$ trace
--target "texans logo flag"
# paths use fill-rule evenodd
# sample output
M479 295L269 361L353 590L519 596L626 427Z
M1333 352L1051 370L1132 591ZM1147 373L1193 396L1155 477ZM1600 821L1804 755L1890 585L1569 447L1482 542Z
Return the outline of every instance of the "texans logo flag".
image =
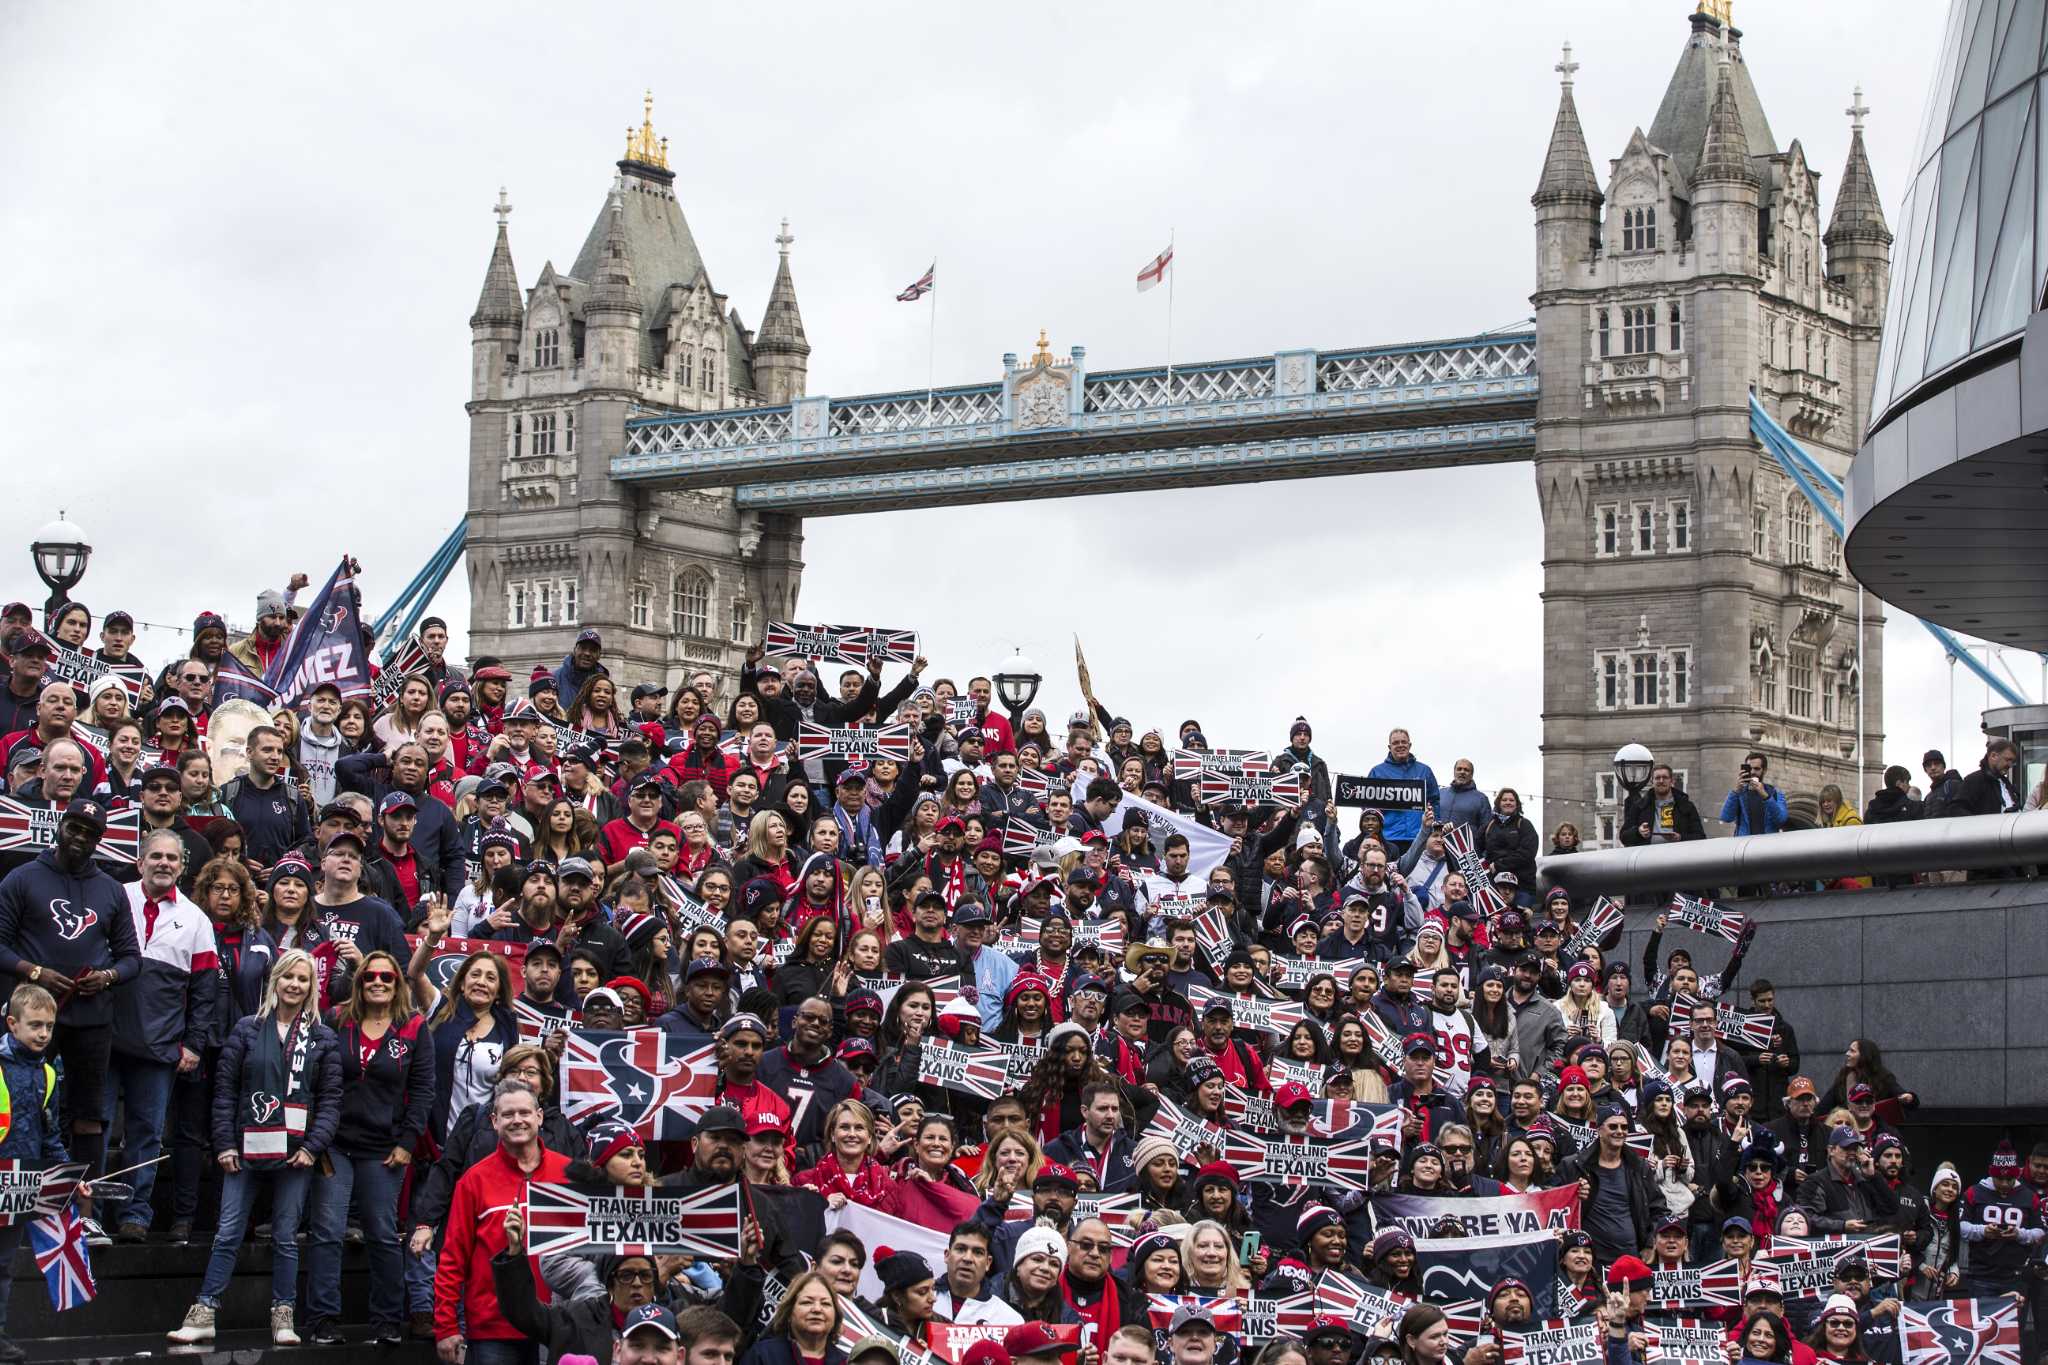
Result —
M1586 947L1600 945L1607 939L1608 935L1622 929L1624 922L1622 903L1610 897L1602 896L1597 899L1582 924L1560 950L1560 960L1568 962L1580 957Z
M1272 755L1263 751L1235 750L1195 750L1175 749L1171 755L1173 778L1177 781L1196 781L1205 774L1242 775L1263 776L1272 773Z
M1272 805L1287 809L1300 805L1307 795L1306 784L1298 770L1275 776L1245 772L1235 774L1206 771L1195 781L1196 793L1202 804L1211 806L1228 802L1246 805Z
M1780 1235L1773 1239L1772 1253L1828 1256L1836 1263L1852 1257L1859 1257L1868 1263L1872 1278L1880 1281L1900 1279L1903 1268L1901 1240L1897 1233L1878 1236L1831 1236L1802 1238Z
M797 742L797 754L800 759L835 757L874 759L887 758L903 763L909 762L912 742L909 727L901 723L877 728L859 727L824 727L801 721Z
M491 939L446 937L436 945L425 967L428 980L445 995L449 992L454 975L462 963L475 953L484 952L505 960L515 980L522 974L528 944ZM421 934L408 934L408 946L417 951L421 941Z
M0 851L54 847L57 828L62 812L48 805L0 796ZM132 865L138 857L141 813L137 807L106 812L106 828L95 850L95 858L117 865Z
M1533 1312L1537 1318L1548 1318L1555 1312L1554 1289L1558 1274L1558 1240L1549 1230L1534 1233L1480 1238L1417 1239L1417 1272L1426 1300L1435 1303L1475 1298L1483 1301L1503 1278L1518 1278L1530 1287L1535 1300Z
M1501 1351L1504 1365L1576 1365L1603 1359L1602 1338L1605 1328L1597 1321L1570 1323L1557 1319L1545 1319L1539 1329L1523 1332L1501 1331Z
M1902 1365L2020 1365L2019 1303L2016 1299L2002 1297L1906 1303L1898 1314Z
M864 627L851 629L843 640L841 657L850 662L865 664L880 660L910 663L918 657L919 637L916 631Z
M569 1029L561 1062L561 1106L565 1118L581 1128L599 1117L615 1117L629 1124L646 1141L675 1141L694 1135L696 1121L715 1099L719 1077L715 1046L708 1044L690 1051L660 1028L645 1028L618 1032Z
M277 690L230 653L223 653L216 666L213 700L216 705L229 700L246 700L267 708L276 705L278 701Z
M919 1048L918 1083L936 1086L987 1100L998 1099L1006 1093L1009 1071L1009 1054L993 1048L967 1048L934 1040Z
M1679 893L1674 895L1665 912L1666 926L1707 935L1718 935L1733 944L1741 938L1749 922L1746 916L1738 912L1721 910L1708 900L1694 898Z
M1444 843L1447 851L1466 881L1473 902L1483 915L1490 917L1506 909L1507 901L1495 889L1485 863L1476 848L1470 828L1463 824L1452 824L1443 830Z
M736 1258L741 1254L742 1194L737 1181L676 1196L660 1190L534 1184L527 1186L527 1253L541 1257L562 1252L630 1256L691 1255L715 1260Z
M344 699L370 697L373 683L363 642L359 599L353 582L351 562L345 556L324 587L295 623L261 681L276 695L272 706L294 705L308 697L315 687L328 682L338 686ZM223 655L223 665L233 656Z
M825 625L804 625L782 622L771 622L767 627L763 645L764 653L773 656L799 658L814 661L825 661L842 657L842 650L848 628Z
M416 633L405 640L372 683L372 700L375 707L382 709L394 698L405 679L427 666L428 656Z
M59 1312L84 1305L96 1297L97 1286L90 1264L86 1231L68 1200L60 1210L37 1219L29 1226L30 1241L37 1268L44 1274L53 1309Z

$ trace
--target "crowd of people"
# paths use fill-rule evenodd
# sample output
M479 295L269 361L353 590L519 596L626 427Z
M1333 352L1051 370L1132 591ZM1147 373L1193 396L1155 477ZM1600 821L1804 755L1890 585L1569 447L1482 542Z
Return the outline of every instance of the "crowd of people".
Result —
M1835 1059L1806 1056L1766 977L1737 978L1771 949L1746 931L1719 963L1696 962L1664 915L1634 965L1585 899L1538 884L1539 836L1514 789L1482 790L1467 759L1442 784L1398 728L1372 777L1422 783L1421 807L1341 813L1310 722L1294 719L1270 766L1299 777L1300 801L1206 799L1202 773L1230 771L1194 720L1145 729L1093 696L1056 731L1039 710L1002 715L989 678L930 678L924 657L827 669L753 647L729 691L708 671L667 685L614 679L591 629L553 669L448 659L445 624L423 622L416 667L360 697L331 682L238 736L237 773L217 772L208 734L230 655L258 673L289 632L299 580L258 598L256 631L232 643L218 615L199 616L188 653L152 672L131 654L133 621L69 603L41 623L20 603L4 611L0 731L8 795L47 836L0 854L0 972L14 977L0 1052L8 1115L0 1157L121 1173L77 1195L92 1240L210 1244L203 1281L172 1342L211 1342L244 1244L269 1242L273 1342L433 1339L444 1362L525 1365L580 1356L639 1365L886 1365L932 1349L938 1324L1001 1325L953 1365L1300 1362L1494 1365L1541 1300L1558 1319L1599 1321L1610 1365L1647 1358L1657 1272L1733 1261L1741 1303L1717 1308L1731 1362L1900 1361L1903 1301L2017 1295L2039 1312L2048 1145L2001 1150L1983 1176L1908 1150L1898 1128L1918 1098L1866 1037ZM1375 1195L1502 1200L1570 1187L1578 1194L1552 1286L1502 1280L1472 1325L1422 1293L1415 1236L1380 1213ZM532 1185L745 1193L737 1256L529 1254ZM621 1034L710 1059L683 1135L567 1093L571 1042ZM1337 1184L1271 1181L1225 1157L1229 1131L1299 1142L1353 1113L1382 1116L1364 1172ZM1940 765L1923 803L1889 774L1868 818L2014 808L2011 753L1997 741L1969 779ZM1334 1308L1273 1340L1245 1340L1231 1300L1312 1297L1353 1282L1399 1306L1376 1330ZM1896 1235L1896 1255L1841 1253L1823 1295L1784 1295L1766 1257L1775 1242ZM1699 814L1660 767L1624 822L1631 842L1698 837ZM1757 833L1783 827L1786 809L1757 754L1720 817ZM868 1244L841 1219L849 1205L936 1227L943 1253ZM1000 1044L1016 1062L1002 1087L962 1084L935 1057ZM344 1248L362 1243L369 1319L342 1321ZM110 667L85 685L50 677L55 642ZM838 732L899 725L908 742L866 746ZM102 846L135 810L132 858Z

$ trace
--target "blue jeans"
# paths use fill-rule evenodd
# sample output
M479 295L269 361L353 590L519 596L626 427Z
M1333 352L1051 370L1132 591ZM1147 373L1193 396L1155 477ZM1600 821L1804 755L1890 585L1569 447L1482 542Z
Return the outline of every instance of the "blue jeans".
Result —
M410 1312L431 1312L433 1308L433 1283L438 1261L438 1250L430 1247L425 1256L413 1256L408 1245L404 1252L404 1278L407 1303Z
M385 1167L379 1158L347 1155L330 1149L333 1173L315 1184L307 1258L306 1306L312 1319L338 1319L342 1313L339 1282L342 1244L351 1202L358 1208L369 1257L369 1315L372 1328L396 1328L404 1313L404 1273L397 1222L397 1205L404 1169Z
M124 1055L117 1051L110 1060L102 1119L111 1126L116 1112L116 1092L122 1105L123 1146L116 1170L139 1166L127 1175L135 1193L114 1218L101 1217L104 1223L139 1223L147 1227L153 1220L152 1196L158 1173L157 1159L161 1154L165 1119L176 1074L175 1065Z
M272 1304L292 1305L296 1302L298 1271L297 1235L313 1173L311 1169L274 1167L256 1171L245 1168L223 1175L218 1227L198 1297L200 1303L216 1307L231 1281L246 1229L250 1209L259 1188L267 1182L272 1190L273 1263Z

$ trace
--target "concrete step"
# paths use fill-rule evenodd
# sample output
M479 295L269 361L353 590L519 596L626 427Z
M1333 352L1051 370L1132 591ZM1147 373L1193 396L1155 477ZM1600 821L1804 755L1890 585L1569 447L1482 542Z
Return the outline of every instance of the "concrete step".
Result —
M201 1346L173 1346L166 1342L163 1333L95 1336L87 1342L74 1338L15 1339L28 1352L29 1362L69 1362L73 1365L113 1365L117 1362L176 1361L186 1365L342 1365L349 1362L387 1362L391 1365L432 1365L436 1358L432 1343L411 1341L398 1348L380 1349L355 1342L341 1346L272 1347L267 1329L223 1331L216 1342Z

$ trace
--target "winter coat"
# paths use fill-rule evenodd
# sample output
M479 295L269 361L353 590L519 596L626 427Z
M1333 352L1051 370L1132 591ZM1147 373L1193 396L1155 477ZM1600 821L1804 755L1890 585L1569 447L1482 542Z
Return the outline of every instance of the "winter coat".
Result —
M1625 846L1637 846L1656 841L1642 837L1638 827L1649 823L1655 832L1656 793L1646 788L1628 802L1621 824L1620 839ZM1706 837L1701 818L1695 805L1685 793L1674 789L1671 795L1673 826L1679 841L1701 840Z
M262 1028L275 1028L274 1015L252 1015L238 1022L221 1048L212 1100L211 1136L215 1151L239 1151L256 1077L244 1063ZM335 1135L339 1118L342 1081L338 1039L331 1028L316 1022L312 1025L307 1064L312 1096L304 1132L289 1139L289 1151L305 1150L317 1158L328 1149Z
M1460 784L1454 781L1441 789L1441 799L1435 807L1438 821L1447 827L1453 825L1465 825L1476 837L1493 817L1492 803L1485 793L1472 784Z
M1630 1214L1636 1235L1635 1240L1637 1248L1650 1246L1655 1224L1665 1206L1656 1178L1648 1161L1632 1150L1625 1149L1622 1154L1621 1176L1626 1181ZM1556 1181L1560 1186L1583 1179L1597 1187L1603 1179L1613 1178L1612 1172L1600 1166L1599 1146L1596 1141L1559 1164Z
M1368 773L1368 777L1423 781L1425 801L1434 808L1440 799L1440 789L1433 771L1412 755L1406 762L1397 763L1390 757L1375 765ZM1383 832L1387 839L1404 845L1418 836L1421 828L1421 811L1390 811L1384 813Z
M451 808L424 792L414 794L417 801L417 819L411 843L420 858L440 869L440 886L459 887L466 883L466 857ZM364 793L377 803L394 788L387 780L391 771L388 756L367 752L344 756L337 765L337 785L340 790Z
M526 1335L502 1313L493 1275L477 1273L508 1250L503 1214L506 1209L525 1204L530 1183L559 1184L566 1179L568 1158L543 1148L537 1168L527 1173L501 1148L465 1172L457 1183L447 1218L435 1281L435 1338L463 1336L471 1341L494 1340L523 1341Z
M1925 818L1926 805L1906 792L1895 788L1883 788L1874 794L1864 810L1864 823L1872 825Z
M48 1053L31 1055L11 1034L0 1034L0 1085L4 1085L4 1104L9 1120L4 1137L0 1137L0 1159L17 1160L31 1165L68 1162L58 1108L60 1082Z
M1788 818L1787 802L1783 792L1766 783L1761 796L1753 796L1745 789L1730 790L1719 815L1720 821L1734 825L1734 834L1741 835L1777 832L1785 826ZM1753 817L1759 811L1756 827L1752 827Z
M1813 1234L1838 1234L1846 1231L1845 1222L1857 1218L1870 1223L1887 1223L1898 1215L1899 1201L1882 1174L1860 1175L1846 1183L1829 1170L1820 1170L1800 1185L1796 1203L1807 1211L1809 1226Z
M452 1121L440 1147L440 1153L422 1179L415 1181L409 1217L414 1226L440 1227L445 1224L457 1181L474 1165L497 1150L497 1137L489 1122L487 1106L480 1104L468 1107ZM581 1134L565 1119L556 1103L544 1105L538 1138L543 1146L572 1160L586 1155L587 1147Z
M338 1030L344 1087L335 1147L351 1157L382 1157L396 1147L411 1151L425 1131L434 1095L434 1040L416 1013L404 1025L391 1027L379 1040L366 1068L362 1061L360 1027L344 1021Z
M201 1041L201 1050L220 1047L238 1021L258 1011L276 953L274 939L260 927L213 927L213 936L216 952L214 1006L207 1031Z
M1522 887L1533 886L1536 874L1536 859L1541 846L1538 834L1533 824L1521 814L1505 818L1495 814L1482 828L1483 854L1495 873L1512 872Z

